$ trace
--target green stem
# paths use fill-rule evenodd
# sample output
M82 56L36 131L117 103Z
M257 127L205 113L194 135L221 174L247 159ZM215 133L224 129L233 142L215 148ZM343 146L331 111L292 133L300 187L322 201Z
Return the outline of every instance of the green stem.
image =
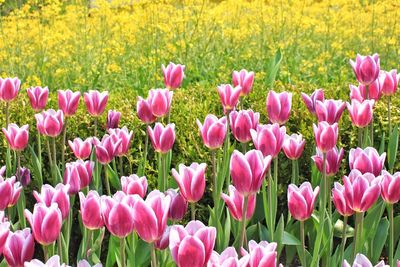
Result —
M10 104L7 100L6 105L5 111L6 115L6 128L8 128L9 122L9 110Z
M53 155L53 163L56 167L57 165L57 157L56 153L57 155L56 148L56 137L55 137L53 138L52 139Z
M94 120L94 137L97 137L97 133L98 123L98 117L95 117Z
M155 250L154 244L151 244L151 267L157 267L157 260Z
M63 254L62 251L63 253L62 246L62 235L60 232L57 242L58 249L58 253L59 255L61 260L63 259L63 255L62 257Z
M299 181L298 180L298 160L292 160L292 176L291 183L297 185L298 185Z
M165 154L161 154L162 171L162 182L161 191L164 192L166 191L167 177L167 172L166 165L167 153Z
M125 249L125 238L120 238L120 246L121 266L124 267L126 266L126 262Z
M44 259L47 263L48 258L49 260L49 255L48 246L43 245L43 247L42 245L44 255Z
M388 204L389 219L390 225L389 238L389 256L388 254L389 260L389 266L394 266L393 256L394 254L394 219L393 204Z
M226 115L227 126L227 130L225 139L224 150L224 156L226 156L226 159L229 163L230 159L230 158L228 154L229 153L230 143L230 124L229 117L230 111L228 111ZM224 173L225 183L226 190L228 191L229 185L230 183L228 173L229 175L229 169L230 168L226 169ZM224 161L224 166L229 166L229 164L225 164L225 162Z
M17 151L17 172L16 170L17 181L20 181L21 183L21 178L20 174L21 168L21 152L19 151Z
M88 252L91 247L92 241L92 237L93 231L89 229L87 229L87 236L86 245L84 258L88 259Z
M62 172L64 172L65 166L65 153L66 147L67 143L66 145L67 140L66 142L67 126L67 119L66 117L64 122L63 129L63 133L62 150L61 158L62 166Z
M107 171L107 165L109 164L105 164L103 165L104 167L105 177L105 181L107 193L108 196L111 196L111 191L110 186L109 179Z
M120 172L120 177L124 176L123 175L123 158L121 155L119 158Z
M243 154L247 153L247 148L248 144L246 143L241 143L242 148L242 152Z
M216 169L216 152L215 150L211 150L211 157L212 171L213 187L213 197L214 207L215 207L217 203L219 198L218 193L219 193L218 190L217 178Z
M240 248L242 248L243 247L246 234L246 220L248 205L248 196L244 196L242 211L242 220L241 224L240 241Z
M363 133L363 128L358 128L358 146L361 147L362 147L363 139L362 141L363 135L362 135Z
M195 220L195 215L196 209L195 205L197 204L195 202L191 202L190 204L191 210L191 220Z
M144 173L146 168L147 158L148 149L149 137L147 133L146 132L145 144L143 156L143 163L142 161L143 167L139 176L143 176Z
M40 165L41 167L42 165L42 152L41 139L41 135L38 131L37 133L37 137L38 153L38 157Z
M262 193L263 205L265 218L267 225L270 231L271 226L270 225L270 221L268 215L268 203L267 199L269 195L268 193L267 195L267 189L266 191L267 186L267 182L265 178L263 180L262 189Z
M392 132L391 117L391 96L388 96L388 121L389 131L388 136L390 136Z
M345 249L347 238L346 232L348 219L348 216L344 216L343 225L342 239L341 246L340 263L342 263L344 259L344 255Z
M272 200L273 196L273 183L272 179L271 168L269 168L268 171L268 187L269 207L269 211L266 213L269 215L270 229L269 228L271 241L272 243L274 240L274 231L275 229L273 225L273 218L272 214L273 208L273 204Z
M370 146L373 146L374 142L374 126L373 128L374 122L374 117L372 113L372 117L370 127L370 138L371 142Z
M306 267L307 265L306 260L306 256L305 239L304 222L305 221L300 221L300 231L302 246L302 263L303 267Z
M49 138L51 137L47 137L46 140L47 147L48 153L48 157L50 165L53 165L52 154L51 152Z

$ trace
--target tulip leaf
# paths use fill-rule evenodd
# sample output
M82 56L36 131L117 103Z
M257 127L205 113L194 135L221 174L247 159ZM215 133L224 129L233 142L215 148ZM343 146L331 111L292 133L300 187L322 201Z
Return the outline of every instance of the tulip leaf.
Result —
M118 175L112 168L108 163L107 166L107 175L110 183L112 187L118 190L120 190L121 186L119 177Z
M398 128L396 125L393 130L389 138L388 149L387 151L388 163L389 170L392 171L396 160L396 158L398 147Z
M282 244L292 246L299 246L301 245L301 241L293 235L285 231L283 233Z
M31 153L31 170L33 175L35 179L31 179L36 183L37 188L41 188L41 187L43 183L42 170L40 162L34 150L31 145L29 145L29 149Z
M381 141L378 152L380 153L378 154L381 154L385 152L385 132L382 133Z
M367 241L373 239L376 232L376 228L377 228L385 208L385 204L382 200L378 200L378 202L368 211L366 216L365 216L363 225L363 229L369 229L364 231L363 232L363 240Z
M13 172L12 171L11 153L9 146L7 146L6 159L6 175L7 177L11 177Z
M343 234L343 231L344 225L343 221L339 219L340 220L337 220L334 226L334 236L340 238L342 238ZM351 225L347 224L346 227L346 238L353 237L354 233L354 229Z
M226 212L225 222L224 229L224 234L223 247L226 248L229 244L231 229L231 221L229 211L227 207Z
M7 267L8 265L5 259L3 259L0 264L0 267Z
M108 248L106 263L106 267L113 267L115 264L117 260L116 254L119 255L119 239L116 237L112 235L110 235L109 243Z
M386 217L381 219L377 228L373 242L373 249L370 249L371 258L370 258L372 262L376 262L378 261L383 249L387 239L389 231L389 222L387 218Z
M149 263L150 259L150 245L144 241L140 239L138 239L137 245L135 250L136 258L136 266L148 266L150 265L146 263Z
M274 58L271 59L268 66L268 70L266 70L266 74L267 72L268 74L266 78L266 83L267 87L272 88L273 88L274 83L279 70L282 59L282 54L280 49L278 49L275 54Z

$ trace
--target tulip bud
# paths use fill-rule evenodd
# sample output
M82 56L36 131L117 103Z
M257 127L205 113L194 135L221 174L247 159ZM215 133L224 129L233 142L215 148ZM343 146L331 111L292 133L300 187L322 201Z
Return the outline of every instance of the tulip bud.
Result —
M234 111L230 112L229 116L232 133L236 139L240 142L245 143L250 142L252 138L250 133L250 129L256 129L258 124L260 115L258 112L254 112L250 109L251 110L244 110L238 111L240 112Z
M182 83L184 76L184 74L185 66L180 64L175 64L171 62L166 67L162 64L162 69L164 76L164 83L167 89L176 89L180 87Z
M321 101L323 102L325 98L324 97L324 91L321 89L316 89L309 97L307 94L303 93L301 93L302 99L310 113L311 113L314 115L316 115L316 109L315 111L316 103L317 101Z
M150 93L147 99L143 99L143 98L139 96L137 102L137 114L139 118L143 123L150 124L156 121L157 119L157 117L153 115L153 114L151 106L152 99Z
M242 257L240 260L241 266L257 267L261 267L265 265L270 266L277 266L277 254L276 250L277 244L274 242L269 243L266 241L262 241L257 244L254 240L250 240L248 245L249 249L249 252L245 251L242 247L241 251ZM279 267L283 267L280 264Z
M51 207L53 203L57 203L57 208L61 211L62 219L66 219L69 214L70 208L70 199L68 193L69 189L69 185L65 185L61 184L57 184L55 188L48 184L43 185L41 189L40 195L37 191L32 192L37 202L45 204L47 207Z
M359 100L352 100L351 103L347 103L347 108L350 114L350 115L352 122L356 127L363 128L369 125L372 120L373 112L374 100L365 100L362 102L357 101Z
M269 120L273 123L277 123L281 125L285 124L289 119L291 109L292 101L292 93L284 92L278 93L274 92L276 91L270 90L267 97L266 104L267 111Z
M9 102L13 100L17 97L18 92L20 88L21 81L16 77L14 78L6 78L4 79L0 78L0 100L2 101Z
M129 176L122 176L121 179L122 191L126 194L132 195L136 194L140 196L142 198L144 198L147 192L147 189L148 185L147 180L145 176L143 176L139 178L136 174L133 174Z
M6 128L2 128L2 130L4 134L11 149L15 151L23 151L26 147L28 145L29 135L29 125L23 125L22 127L18 127L17 125L12 123L8 125L7 130Z
M296 160L301 157L301 155L303 152L305 145L305 141L302 136L301 134L294 134L290 135L290 136L286 134L284 140L282 147L286 157L292 160Z
M399 202L400 198L400 172L396 172L396 173L392 175L388 172L384 170L383 169L382 174L379 178L380 180L381 194L382 198L386 203L393 204Z
M350 85L350 98L351 100L355 99L359 101L359 102L363 102L365 100L375 100L375 102L379 100L382 94L382 88L381 82L377 79L369 85L368 84L368 89L367 91L367 86L360 84L358 86Z
M334 147L326 152L326 175L329 176L334 176L338 171L344 155L344 151L341 147L340 151L335 145ZM323 173L323 154L317 147L316 149L316 155L315 155L311 157L320 173Z
M247 70L243 69L239 72L237 71L233 71L232 76L232 82L234 87L240 86L242 88L240 96L244 96L249 94L252 88L254 80L254 72L252 71L248 72Z
M316 115L318 119L319 122L325 121L329 124L331 125L338 122L346 106L346 102L345 104L342 100L336 100L330 99L328 100L324 100L324 102L318 101L316 103Z
M219 119L213 114L208 114L205 119L203 126L197 118L196 122L199 128L204 145L210 149L216 149L221 148L223 144L225 139L227 129L226 122L226 118L225 116Z
M148 126L147 131L153 146L154 150L159 153L163 153L164 154L171 150L175 141L175 124L168 124L168 125L164 127L161 123L156 123L154 127L154 131L150 126Z
M295 219L300 221L304 221L310 218L312 214L314 207L315 202L319 193L319 185L313 190L311 185L309 182L305 182L298 188L295 184L290 184L288 188L288 206L290 213Z
M38 112L44 109L46 106L48 98L49 90L47 86L43 88L39 86L35 86L37 87L32 87L27 89L27 94L30 101L31 107L32 107L34 111Z
M379 79L382 89L382 93L385 95L390 96L395 94L396 93L400 77L400 74L397 74L397 71L398 70L394 69L389 72L383 71L380 74Z
M347 202L347 200L345 196L345 190L344 186L339 183L335 182L334 184L334 188L332 190L333 202L338 212L343 216L349 216L353 215L354 212L350 207Z
M4 178L0 176L0 210L3 211L7 208L10 207L14 206L17 202L20 196L20 193L22 189L19 182L14 181L16 180L15 176L5 179Z
M107 129L111 129L118 128L119 126L121 115L121 113L117 111L111 110L109 110L107 116Z
M68 193L71 194L75 194L89 185L92 179L92 175L94 167L94 162L90 161L85 161L79 160L75 162L67 163L64 174L64 184L68 184L69 188Z
M149 97L151 100L151 104L150 102L152 114L157 117L163 117L168 114L170 109L173 95L173 92L168 90L169 89L151 89L149 93Z
M107 135L104 135L101 141L94 141L96 142L95 147L95 151L97 159L100 163L104 165L110 163L116 155L117 151L118 148L122 141L121 139L117 140L113 140L113 139L110 135L106 134Z
M258 125L256 130L251 129L250 131L255 148L263 153L264 156L270 155L273 158L277 157L282 147L284 140L286 132L285 126L279 127L279 124L275 123L273 124L262 125L260 124Z
M37 126L39 133L48 136L53 137L57 137L62 131L64 123L64 115L62 111L60 110L56 111L52 109L50 109L38 114L34 114L37 122Z
M58 105L59 109L63 111L64 115L67 117L73 116L76 112L78 108L79 103L81 94L78 90L78 92L73 92L69 89L64 91L62 90L58 90Z
M338 124L336 123L332 124L334 125L329 125L327 122L323 121L318 123L317 127L314 123L313 125L313 129L317 148L323 153L325 153L331 149L335 146L338 138Z
M368 147L364 149L361 148L351 149L349 153L349 162L350 170L357 169L363 174L368 172L374 174L375 176L379 176L384 166L386 156L386 152L379 156L379 155L376 149L372 147Z
M172 174L179 186L182 195L188 202L193 203L198 202L202 197L204 193L205 187L205 174L207 165L204 163L199 164L197 163L192 163L189 167L182 164L179 165L179 174L173 167Z
M108 91L100 92L96 90L89 90L89 92L85 93L84 94L84 101L86 105L89 114L92 116L96 117L101 116L104 111L107 104L109 95L108 96Z
M30 184L31 180L30 170L27 168L23 167L21 168L20 168L18 177L19 177L21 184L23 187L27 187Z
M14 232L10 232L6 242L5 243L3 251L3 255L9 267L20 267L24 266L24 262L29 261L33 258L35 245L33 237L29 228L26 228L22 230L18 230Z
M350 59L350 63L356 76L357 80L361 83L365 85L368 85L375 81L378 78L380 70L380 64L379 55L375 54L371 56L362 56L358 54L357 53L356 62Z
M173 189L168 189L165 194L170 196L171 200L168 217L173 221L181 221L187 212L188 204L187 200L182 196L182 194Z
M68 141L68 143L76 158L83 160L87 159L90 156L92 148L92 138L88 137L84 142L81 138L76 138L72 141Z
M133 137L133 131L129 131L125 126L121 129L117 128L113 129L109 129L109 133L111 137L114 141L116 143L120 139L120 143L116 150L115 156L121 157L127 155L128 155L130 146L131 145L131 141Z
M207 267L219 267L223 266L230 267L237 267L241 266L238 259L238 255L235 248L233 247L227 247L220 255L217 251L213 251L209 261Z
M243 219L243 214L244 196L239 192L236 189L233 185L229 185L229 195L222 193L221 197L225 202L228 208L231 215L234 219L238 221L242 221ZM246 214L246 220L249 220L253 216L255 208L256 200L255 194L250 194L248 197L248 206Z
M228 84L225 84L218 86L218 91L220 98L221 103L225 114L229 113L230 111L235 109L238 103L241 92L241 88L240 86L232 87L232 86Z
M92 190L88 192L86 198L82 192L79 192L80 206L80 212L82 220L83 225L90 230L94 230L102 228L104 224L102 215L101 210L101 201L100 197L97 192Z

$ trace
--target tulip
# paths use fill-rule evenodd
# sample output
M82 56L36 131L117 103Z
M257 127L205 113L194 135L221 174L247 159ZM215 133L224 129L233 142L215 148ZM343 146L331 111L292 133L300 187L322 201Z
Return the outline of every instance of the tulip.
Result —
M358 87L350 84L350 98L351 100L355 99L361 102L368 99L375 100L375 102L379 100L382 94L382 88L381 82L377 79L368 86L368 88L364 85L359 83Z
M38 203L42 203L49 208L55 203L57 204L57 208L61 211L63 221L69 215L70 207L70 201L68 193L69 189L69 185L57 184L55 188L48 184L44 184L41 189L41 194L36 191L33 192L33 195Z
M10 223L8 222L0 222L0 256L2 255L4 247L5 244L8 236L10 232Z
M243 257L240 260L240 266L256 267L271 266L277 266L277 254L276 250L277 244L273 242L269 243L265 241L261 241L258 245L254 240L251 240L248 245L249 249L249 253L243 249L241 251ZM281 265L278 266L281 267Z
M32 87L27 89L27 94L29 98L31 106L35 112L38 112L44 109L47 103L49 91L48 87L43 88L39 86L35 86L37 87Z
M83 160L87 159L90 156L92 148L92 138L88 138L85 140L84 141L80 138L76 138L72 141L68 141L68 143L76 158Z
M205 119L204 124L203 124L197 119L196 121L199 128L204 145L210 149L214 150L215 149L221 148L224 143L225 138L227 129L226 122L226 118L225 116L219 119L213 114L208 114Z
M305 182L299 187L291 183L288 188L288 195L287 193L288 201L288 207L291 214L295 219L300 221L304 221L310 218L312 214L314 207L315 202L319 193L319 185L313 190L311 185L309 182Z
M380 179L381 194L382 198L385 202L389 204L393 204L399 202L400 198L400 172L396 172L396 173L392 175L388 172L384 170L383 169Z
M107 104L109 95L108 96L108 91L100 92L96 90L89 90L89 92L88 93L84 93L84 101L86 105L88 112L91 116L98 117L103 113Z
M182 196L182 194L173 189L166 190L166 194L170 196L171 200L168 217L173 221L181 221L187 212L188 204L187 200Z
M158 118L154 115L153 114L151 106L152 98L151 100L152 95L151 97L150 93L147 99L143 99L143 98L139 96L137 102L137 114L139 118L142 122L146 124L150 124L156 121L157 119Z
M64 115L67 117L73 116L76 112L79 104L81 94L79 91L75 92L70 91L72 90L66 89L68 90L58 90L58 105L59 109L63 111Z
M43 203L36 203L32 214L29 210L25 210L24 214L30 224L36 241L42 245L45 246L49 245L56 241L60 235L62 223L62 215L57 203L53 203L48 207Z
M82 192L79 192L80 206L80 212L82 220L83 225L90 230L96 230L102 228L104 224L101 209L101 200L99 195L96 191L92 190L88 192L86 198Z
M102 264L100 263L93 265L93 266L89 264L90 263L85 260L80 260L78 263L77 267L102 267Z
M150 126L148 126L147 130L154 149L156 152L165 154L171 150L175 141L175 124L168 124L168 125L164 127L161 123L156 123L153 130Z
M27 168L23 167L19 169L19 176L21 184L23 187L27 187L30 184L31 180L30 170Z
M398 75L396 69L394 69L388 72L386 71L381 71L379 78L380 83L382 87L382 93L387 96L391 96L395 94L396 93L400 77L399 73Z
M117 140L113 140L112 136L111 136L107 134L105 135L104 135L101 141L97 140L94 141L95 151L97 159L101 164L105 165L111 162L116 155L119 146L122 141L121 139Z
M48 259L46 263L44 263L41 261L36 259L32 260L29 262L25 262L24 267L70 267L65 264L61 264L60 261L60 257L59 255L55 255Z
M383 260L378 263L379 264L373 265L372 264L367 257L362 254L358 253L355 258L355 259L352 266L346 261L348 260L344 260L342 267L389 267L389 265L385 265L384 261Z
M243 221L244 196L239 192L236 189L233 185L229 185L229 195L222 193L221 197L225 202L228 208L231 215L235 220L239 221ZM253 216L255 208L256 201L255 194L252 194L248 196L248 205L246 213L246 220L249 220Z
M94 167L94 162L90 161L77 160L76 162L67 163L66 168L64 174L64 184L68 184L69 188L68 193L71 194L75 194L89 185L92 179L92 175Z
M302 135L300 134L294 134L290 135L290 136L286 134L282 146L284 152L287 158L291 159L292 160L296 160L300 157L303 152L305 145L305 140L304 140Z
M249 94L253 86L254 78L254 72L252 71L248 72L247 70L243 69L239 72L237 71L233 71L232 76L232 82L234 87L240 86L242 88L240 96L244 96Z
M350 115L352 122L356 127L363 128L367 126L371 123L372 119L373 113L374 100L365 100L362 102L357 101L359 100L352 100L351 103L347 103L347 108L350 114Z
M274 124L258 125L256 130L251 129L250 131L255 148L263 153L264 156L270 155L272 158L276 158L281 150L284 140L286 132L285 126L279 127L279 124L275 123Z
M204 193L205 187L205 174L207 165L204 163L199 164L197 163L192 163L189 167L182 164L179 165L179 173L176 169L172 168L172 174L178 184L180 191L182 195L187 201L191 203L198 202L202 197Z
M324 121L325 121L332 125L333 124L338 122L346 106L346 103L341 100L336 100L330 99L328 100L320 101L316 101L316 115L318 119L319 122Z
M244 110L238 111L240 112L234 111L230 112L229 116L232 132L234 136L239 142L244 143L250 142L252 138L250 133L250 129L252 129L256 130L259 120L260 115L258 112L254 112L250 109L251 110Z
M356 61L350 60L350 63L352 67L358 81L363 84L367 86L373 82L378 78L380 70L380 64L379 55L377 54L365 56L360 56L362 55L357 54Z
M334 187L332 190L333 202L335 206L337 211L343 216L346 217L350 216L354 214L354 212L350 207L345 196L345 190L344 186L337 182L334 183Z
M10 232L6 242L5 243L3 251L3 255L9 267L24 267L24 262L29 261L33 258L35 245L34 240L32 236L30 228L26 228L22 230L18 230L14 232Z
M169 89L151 89L149 93L149 97L151 100L151 110L154 116L158 117L163 117L169 113L171 105L173 94L173 92L168 90Z
M21 82L17 77L13 78L0 78L0 100L3 101L8 102L13 101L16 97L20 88Z
M114 140L114 142L117 142L117 140L122 140L117 148L115 155L116 156L120 157L128 155L130 146L131 145L131 141L133 137L133 131L129 131L125 126L121 129L117 128L111 129L109 129L109 133L110 135Z
M240 266L238 258L238 255L234 247L228 247L220 254L214 250L207 265L207 267L238 267Z
M26 147L28 145L29 135L29 125L23 125L22 127L18 127L17 125L12 123L8 125L7 129L3 128L2 130L6 138L11 149L17 151L23 151Z
M229 113L230 111L235 109L238 103L241 92L242 89L240 85L233 87L228 84L224 84L217 87L220 98L221 103L225 114Z
M190 221L185 228L180 225L173 226L170 233L169 247L174 261L178 267L184 267L205 266L208 262L212 254L215 242L216 234L216 229L213 227L206 227L201 221Z
M329 176L334 176L338 171L344 155L344 151L341 147L340 151L335 145L332 149L327 151L326 154L326 176L331 177ZM322 172L323 174L323 154L317 147L316 151L316 155L315 155L311 157L321 174Z
M60 110L56 111L52 109L50 109L38 114L34 114L37 122L37 126L39 133L48 136L53 137L57 137L61 132L63 128L64 122L64 115L62 111Z
M138 195L142 198L144 198L147 192L147 188L148 186L147 180L145 176L139 177L135 174L133 174L129 176L122 176L121 179L122 191L126 194L133 195L137 194Z
M16 180L15 176L5 179L4 178L0 176L0 210L3 211L7 208L10 207L14 206L17 202L20 196L20 191L21 193L22 187L20 186L20 182L16 182Z
M171 227L172 226L167 226L167 227L163 234L161 238L154 243L155 248L157 248L159 250L164 250L169 247L169 238Z
M351 149L349 155L349 165L351 170L355 169L359 170L363 174L368 172L374 174L375 176L379 176L383 168L386 156L386 152L379 156L379 155L376 149L372 147L368 147L364 149L361 148Z
M167 89L173 89L171 90L181 87L182 82L184 77L184 74L185 66L180 64L175 64L171 62L166 67L162 64L162 69L164 77L164 83Z
M339 124L335 123L331 125L324 121L318 123L317 127L314 123L313 125L313 129L317 148L323 153L325 153L333 148L336 144L338 137L338 125Z
M316 103L317 101L321 101L323 102L325 98L324 97L324 91L321 89L316 89L309 97L307 94L303 93L301 93L302 99L310 113L311 113L314 115L316 115L316 109L315 111Z
M267 97L266 104L267 111L268 115L268 117L271 123L277 123L281 125L285 124L289 119L291 109L292 101L292 93L284 92L278 93L274 92L276 91L270 90Z
M118 128L118 126L120 122L121 113L117 111L113 110L109 110L107 116L107 129L111 129Z

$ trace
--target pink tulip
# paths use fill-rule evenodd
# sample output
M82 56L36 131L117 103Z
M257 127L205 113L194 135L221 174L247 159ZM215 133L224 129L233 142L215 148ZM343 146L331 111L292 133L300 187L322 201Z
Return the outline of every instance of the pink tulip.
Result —
M20 182L23 187L27 187L30 184L31 180L30 170L28 168L22 167L19 171L19 176Z
M377 79L369 85L368 84L368 91L366 85L360 84L358 86L350 85L350 98L351 100L355 99L359 101L360 102L362 102L369 99L377 101L379 100L382 94L382 88L381 82Z
M164 250L169 247L169 238L171 227L172 226L167 226L166 230L164 232L159 240L155 241L154 245L156 249L160 250Z
M182 194L173 189L167 189L166 194L170 196L171 200L168 217L173 221L181 221L185 215L187 211L188 207L188 203L186 199L182 196Z
M238 221L242 221L243 219L243 214L244 196L239 192L236 189L233 185L229 185L229 195L222 193L221 197L225 202L228 208L231 215L234 219ZM248 208L246 214L246 220L248 220L253 216L255 208L256 200L256 195L254 194L250 194L248 200Z
M96 137L94 140L96 157L99 162L104 165L110 163L116 155L118 149L122 141L121 139L117 140L113 140L113 137L107 134L102 137L101 143Z
M350 207L347 202L345 195L345 190L344 186L337 182L334 183L334 187L332 190L332 194L333 202L335 206L337 211L343 216L349 216L353 215L354 212Z
M106 122L107 129L111 129L118 128L120 122L121 114L120 112L113 110L109 110L107 116L107 124Z
M313 124L313 129L317 148L323 153L325 153L330 150L336 145L338 137L338 125L339 124L335 123L332 125L324 121L318 123L318 127L317 125Z
M309 182L305 182L298 188L295 184L290 184L288 188L288 195L287 193L288 201L288 206L290 213L295 219L300 221L304 221L310 218L312 214L314 207L315 202L319 193L319 185L313 190L311 185Z
M238 255L234 247L228 247L220 254L214 250L207 265L207 267L238 267L240 266L238 258Z
M232 153L230 164L230 173L232 180L232 182L235 187L242 195L247 196L256 193L260 190L261 185L265 175L271 163L271 156L264 157L262 153L258 150L251 150L244 155L240 151L236 150Z
M355 169L359 170L363 174L368 172L374 174L375 176L379 176L384 166L386 156L386 152L379 156L379 155L376 149L372 147L368 147L364 149L361 148L351 149L349 155L349 165L351 170Z
M189 167L179 163L179 172L173 168L172 170L172 174L178 184L180 191L182 195L188 202L193 203L198 202L202 197L204 193L206 181L205 175L207 164L203 163L200 164L196 163L192 163Z
M151 192L150 192L145 201L138 197L133 210L133 219L135 228L137 233L141 239L148 243L152 243L160 239L165 231L167 227L167 223L170 204L171 200L170 196L164 194L156 190Z
M223 84L217 87L220 98L221 103L225 114L229 113L231 110L235 110L236 106L238 103L242 88L241 87L241 86L232 87L231 85L227 84Z
M69 185L65 185L61 184L57 184L55 188L48 184L43 185L41 189L40 195L37 191L32 192L38 204L39 203L45 204L49 208L55 203L57 204L57 208L61 211L63 221L69 215L70 207L70 199L68 193L69 189Z
M168 90L169 89L151 89L149 93L149 97L151 100L151 110L154 116L159 117L163 117L167 115L169 113L171 105L173 94L173 92Z
M368 210L375 202L378 198L380 194L380 186L379 184L380 180L376 178L373 174L369 173L362 174L359 170L353 169L348 176L343 176L344 190L344 195L346 199L347 203L352 210L356 212L364 212Z
M180 225L173 226L170 233L169 247L174 261L178 267L189 267L206 266L212 254L216 237L216 229L213 227L206 227L201 221L190 221L185 228Z
M248 245L249 249L249 253L243 249L241 249L242 256L243 256L240 260L240 266L253 267L273 267L277 266L277 251L276 253L277 244L273 242L269 243L266 241L262 241L258 244L253 240L251 240ZM281 265L278 266L281 267Z
M398 70L394 69L389 72L385 71L381 71L379 78L380 83L382 88L382 93L385 95L390 96L395 94L396 93L400 77L400 74L397 74L397 71Z
M108 230L111 234L120 238L124 238L130 234L131 234L134 229L134 210L133 208L137 200L131 195L127 195L121 191L118 191L113 197L107 196L102 196L101 199L102 203L101 207L102 215L105 224Z
M66 166L64 174L64 184L68 184L69 188L68 193L71 194L75 194L89 185L92 179L92 175L94 167L94 162L90 161L77 160L76 162L66 163Z
M122 176L121 179L122 191L126 194L132 195L136 194L140 196L142 198L144 198L147 192L148 185L147 180L145 176L139 177L135 174L133 174L129 176Z
M270 155L273 158L277 157L282 148L286 132L285 126L279 127L279 124L276 123L272 124L263 125L259 124L256 130L251 129L250 131L255 148L263 153L264 156Z
M24 267L70 267L65 264L61 264L60 261L60 257L59 255L55 255L48 259L46 263L44 263L41 261L36 259L32 260L29 262L25 262L25 263Z
M0 100L2 101L9 102L13 100L17 97L18 92L20 88L21 82L17 77L13 78L6 78L4 79L0 78Z
M180 64L175 64L171 62L166 67L162 64L162 69L164 77L164 83L167 89L173 89L171 90L181 87L182 82L184 77L184 74L185 66Z
M33 258L35 245L33 237L29 228L26 228L22 230L18 230L14 232L10 232L6 242L5 243L3 251L3 255L9 267L24 267L24 262L29 261Z
M150 124L156 121L157 119L158 118L154 115L153 114L151 106L152 99L150 93L147 99L143 99L143 98L139 96L137 100L137 114L139 118L143 123Z
M63 111L64 115L67 117L73 116L76 112L78 108L79 103L81 94L79 91L75 92L70 91L72 90L66 89L68 90L58 90L58 105L59 109Z
M392 175L388 172L384 170L383 169L380 179L381 194L382 198L386 203L393 204L399 202L400 198L400 172L396 172L396 173Z
M94 230L102 228L104 224L102 215L101 210L101 200L99 194L95 191L92 190L88 192L86 198L82 192L79 192L80 206L80 212L83 224L87 229Z
M334 147L326 152L326 175L329 176L334 176L338 171L344 155L344 151L341 147L340 151L335 145ZM320 173L323 173L323 154L320 150L316 149L316 155L315 155L311 157Z
M267 111L269 120L273 123L277 123L281 125L285 124L289 119L291 109L292 101L292 93L284 92L278 93L274 92L276 91L270 90L267 97L266 104Z
M0 223L7 222L8 220L6 216L4 211L0 211Z
M93 265L93 266L89 264L90 263L85 260L80 260L77 265L77 267L102 267L102 264L100 263Z
M378 264L374 265L370 262L368 258L362 254L358 253L355 258L355 259L352 266L346 261L348 260L344 260L342 267L389 267L389 265L385 265L385 264L384 260L381 260Z
M296 160L301 157L302 154L305 146L305 142L306 142L301 134L294 134L290 135L290 136L286 134L284 140L282 147L286 157L292 160Z
M150 126L148 126L147 131L151 141L154 149L156 152L165 154L171 150L175 141L175 124L168 124L168 125L164 127L161 123L156 123L153 130Z
M50 109L38 114L34 114L37 122L37 126L39 133L47 136L54 137L58 136L62 132L64 123L64 115L62 111L60 110L56 111L52 109Z
M330 99L322 101L317 101L316 104L316 115L318 119L319 122L324 121L325 121L332 125L333 124L338 122L346 106L346 103L341 100L337 100Z
M29 125L23 125L22 127L18 127L17 125L12 123L8 125L7 130L6 128L2 128L2 130L6 138L11 149L17 151L23 151L26 147L28 145L29 135Z
M32 87L27 89L27 94L30 101L31 107L32 107L34 111L38 112L44 109L47 103L49 92L48 86L43 88L39 86L35 86L37 87Z
M357 101L359 100L352 100L351 103L347 103L347 108L350 114L350 119L351 117L352 122L356 127L363 128L367 126L371 123L373 114L373 108L375 103L374 100L365 100L362 102Z
M0 222L0 256L2 255L4 247L5 244L8 236L10 232L10 223L8 222Z
M59 236L61 231L62 221L62 215L57 203L53 203L48 207L43 203L37 203L34 207L33 213L26 209L24 213L26 218L29 222L31 226L35 240L42 245L46 246L51 244L57 240Z
M116 128L107 130L115 143L120 139L120 143L116 150L115 156L121 157L124 156L128 155L129 151L129 150L133 136L133 131L129 131L125 125L122 129Z
M84 101L86 105L88 112L91 116L97 117L101 115L104 111L107 104L109 95L108 96L108 91L100 92L96 90L89 90L89 92L88 93L84 93Z
M310 113L314 115L316 115L316 109L315 111L316 103L317 101L321 101L323 102L325 98L324 97L324 91L321 89L316 89L309 97L307 94L303 93L301 93L302 99Z
M254 79L254 75L255 76L253 71L248 72L247 70L243 69L239 72L237 71L233 71L232 76L232 82L234 87L240 86L242 88L240 96L244 96L249 94L253 86Z
M357 80L361 83L365 85L369 85L370 84L378 78L380 70L380 64L379 55L375 54L371 56L362 56L358 54L357 53L356 62L350 59L350 63L356 76Z
M221 147L224 143L227 129L226 122L226 118L225 116L219 119L213 114L209 114L206 116L203 126L198 119L196 121L199 128L204 145L210 149L217 149Z
M72 141L68 141L68 143L76 158L83 160L87 159L90 156L92 148L92 138L88 138L84 141L80 138L76 138Z
M232 132L234 136L239 142L246 143L252 140L251 134L250 133L250 129L256 129L258 124L260 115L258 112L254 112L250 109L248 110L242 110L238 112L236 111L232 111L229 116Z
M5 179L4 178L0 176L0 210L3 211L7 208L15 205L19 199L22 188L20 184L20 182L16 182L16 180L15 176Z

